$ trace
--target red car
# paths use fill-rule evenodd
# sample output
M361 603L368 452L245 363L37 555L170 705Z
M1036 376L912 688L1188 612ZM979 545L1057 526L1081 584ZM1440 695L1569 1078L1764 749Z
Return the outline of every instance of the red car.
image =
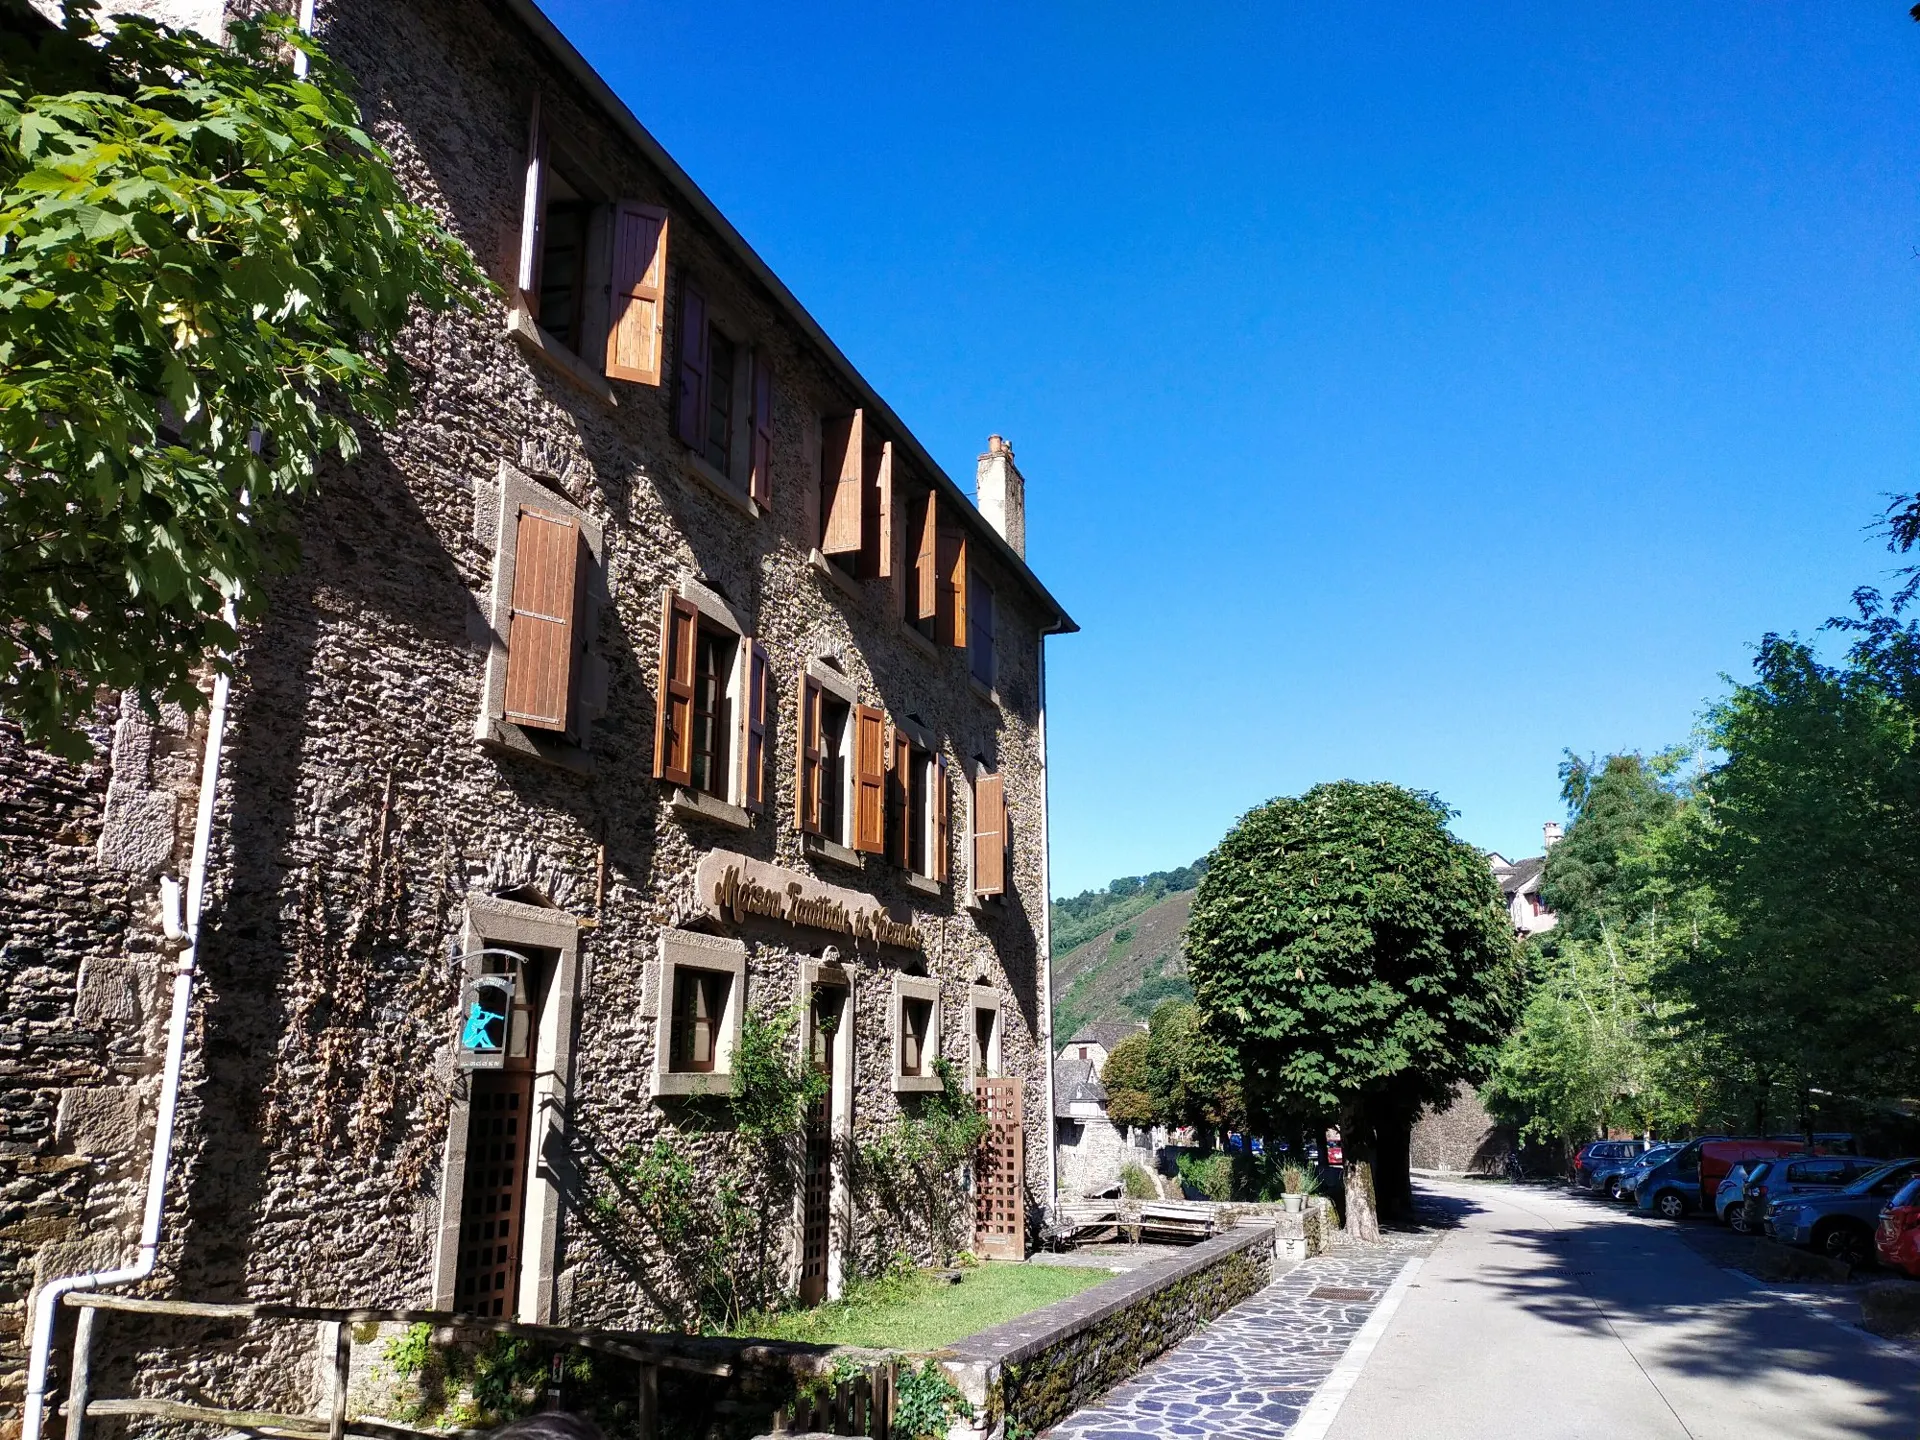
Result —
M1882 1212L1876 1234L1876 1246L1881 1263L1920 1280L1920 1178L1916 1178L1901 1189Z

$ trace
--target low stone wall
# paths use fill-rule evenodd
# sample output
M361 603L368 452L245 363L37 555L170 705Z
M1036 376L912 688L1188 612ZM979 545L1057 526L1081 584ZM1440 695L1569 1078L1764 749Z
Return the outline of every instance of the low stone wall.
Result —
M1273 1277L1277 1238L1275 1226L1250 1223L1210 1239L1175 1257L1120 1276L1073 1297L972 1336L939 1353L940 1362L973 1407L972 1428L1003 1436L1010 1426L1020 1433L1040 1432L1118 1384L1211 1319L1262 1289Z

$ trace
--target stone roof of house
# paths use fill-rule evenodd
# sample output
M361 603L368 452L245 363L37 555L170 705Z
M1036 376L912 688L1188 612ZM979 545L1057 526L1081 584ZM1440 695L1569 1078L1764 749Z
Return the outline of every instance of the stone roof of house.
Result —
M1504 868L1494 867L1495 876L1504 891L1516 894L1530 893L1538 889L1547 858L1543 855L1512 862Z
M1108 1100L1108 1093L1095 1076L1092 1062L1069 1058L1057 1061L1055 1068L1055 1102L1054 1113L1057 1118L1070 1118L1073 1103L1093 1103L1105 1107Z
M1144 1031L1146 1027L1138 1022L1095 1022L1081 1027L1066 1044L1070 1046L1080 1044L1098 1044L1110 1053L1121 1041L1130 1035Z

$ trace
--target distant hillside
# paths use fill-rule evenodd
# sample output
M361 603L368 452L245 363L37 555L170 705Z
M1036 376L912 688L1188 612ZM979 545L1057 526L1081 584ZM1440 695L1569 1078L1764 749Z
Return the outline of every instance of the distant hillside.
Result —
M1200 875L1204 872L1204 861L1172 871L1114 881L1108 888L1057 901L1051 907L1055 1035L1062 1044L1081 1026L1096 1021L1145 1021L1157 1005L1170 998L1192 998L1180 939Z

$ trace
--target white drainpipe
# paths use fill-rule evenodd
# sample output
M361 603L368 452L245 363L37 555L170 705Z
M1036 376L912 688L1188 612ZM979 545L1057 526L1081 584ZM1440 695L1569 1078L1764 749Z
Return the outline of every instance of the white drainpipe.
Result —
M176 962L165 1059L149 1169L147 1195L137 1257L129 1266L54 1279L40 1286L31 1300L32 1329L22 1440L44 1440L47 1383L54 1330L62 1297L71 1292L123 1285L144 1279L154 1272L167 1193L173 1138L194 979L197 972L197 949L230 685L227 675L216 674L210 708L183 929L185 943ZM170 929L176 892L164 895L163 910ZM231 603L225 608L228 625L236 624ZM162 878L163 891L172 889L172 882Z
M1051 994L1050 851L1050 808L1046 716L1047 708L1045 633L1040 639L1038 667L1038 733L1041 768L1041 931L1039 939L1040 1036L1044 1059L1045 1087L1045 1113L1043 1124L1046 1160L1046 1193L1043 1204L1050 1207L1057 1201L1057 1141L1054 1056L1053 1011Z

